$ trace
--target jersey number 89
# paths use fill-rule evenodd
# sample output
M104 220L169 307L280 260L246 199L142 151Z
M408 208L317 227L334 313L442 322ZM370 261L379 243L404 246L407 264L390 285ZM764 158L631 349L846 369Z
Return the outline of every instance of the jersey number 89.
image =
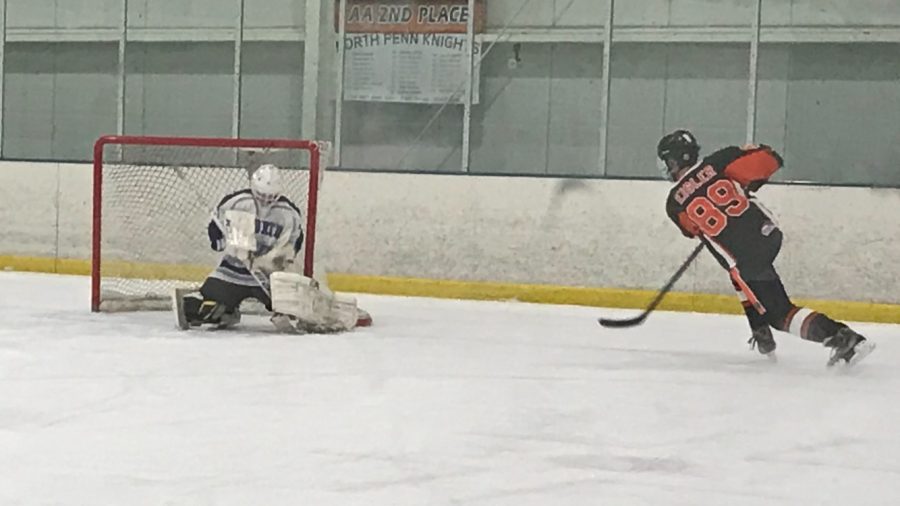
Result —
M749 201L735 186L731 181L722 179L709 186L706 196L698 196L693 199L686 208L688 216L701 230L706 235L712 237L718 236L727 226L729 216L738 218L749 208Z

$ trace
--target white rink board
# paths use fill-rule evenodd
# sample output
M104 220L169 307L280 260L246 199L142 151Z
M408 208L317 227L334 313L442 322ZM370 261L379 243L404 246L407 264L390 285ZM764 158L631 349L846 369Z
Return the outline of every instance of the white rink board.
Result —
M427 505L544 506L731 505L900 505L900 441L897 437L900 346L897 325L859 325L880 347L855 370L838 373L824 369L826 349L779 333L780 363L772 364L745 347L746 324L741 317L658 313L639 329L612 331L596 325L597 310L588 308L364 296L359 300L377 319L374 327L340 336L273 336L265 319L250 319L246 331L181 333L165 313L97 314L87 313L88 278L0 272L0 482L0 505L74 504L152 506L163 504L368 506Z
M689 253L694 243L683 238L665 215L664 200L670 185L660 182L333 172L326 172L320 203L317 264L335 272L371 275L588 286L657 289ZM791 294L797 297L900 303L900 264L896 261L900 247L900 190L769 185L759 193L765 204L777 214L787 238L777 265ZM61 258L88 258L90 251L91 182L89 165L0 162L0 218L9 228L0 238L0 255L57 256ZM705 254L679 285L678 290L730 294L734 291L714 261ZM204 229L197 230L197 248L207 248Z

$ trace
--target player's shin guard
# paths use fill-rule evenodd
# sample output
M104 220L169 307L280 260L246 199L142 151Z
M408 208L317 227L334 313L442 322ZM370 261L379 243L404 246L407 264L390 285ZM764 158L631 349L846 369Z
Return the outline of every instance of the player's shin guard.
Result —
M782 330L789 332L805 340L821 343L828 337L836 335L840 329L847 327L844 324L833 320L825 315L806 308L794 307L788 314L783 323Z
M785 324L788 330L806 340L822 343L833 350L827 364L830 367L842 361L851 365L861 360L875 349L875 345L867 341L865 337L857 333L844 324L836 321L820 313L804 308L794 308L786 319Z

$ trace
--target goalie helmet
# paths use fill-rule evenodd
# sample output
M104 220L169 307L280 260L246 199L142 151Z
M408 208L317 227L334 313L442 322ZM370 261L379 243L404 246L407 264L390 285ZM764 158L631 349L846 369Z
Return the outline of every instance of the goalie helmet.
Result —
M690 167L696 164L699 156L700 146L697 141L695 136L687 130L679 129L663 137L659 142L657 147L658 167L666 178L675 181L677 172L684 168Z
M276 165L266 164L261 166L252 174L250 188L253 195L259 206L265 208L270 206L278 200L283 192L283 188L279 169Z

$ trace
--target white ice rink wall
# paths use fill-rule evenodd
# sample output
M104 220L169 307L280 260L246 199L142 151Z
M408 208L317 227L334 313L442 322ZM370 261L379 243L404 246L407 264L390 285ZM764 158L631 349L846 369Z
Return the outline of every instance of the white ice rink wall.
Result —
M681 236L665 215L664 202L669 186L666 182L405 174L332 171L326 174L320 208L318 256L330 272L373 276L656 290L685 258L694 244ZM760 192L761 198L779 218L787 239L777 265L792 295L808 298L900 304L900 191L893 189L769 185ZM0 254L8 266L20 258L88 259L90 255L91 169L87 164L0 162L0 218L5 225L0 241ZM711 258L703 257L678 286L679 291L721 294L733 293L728 280ZM197 230L197 248L206 248L205 230Z

